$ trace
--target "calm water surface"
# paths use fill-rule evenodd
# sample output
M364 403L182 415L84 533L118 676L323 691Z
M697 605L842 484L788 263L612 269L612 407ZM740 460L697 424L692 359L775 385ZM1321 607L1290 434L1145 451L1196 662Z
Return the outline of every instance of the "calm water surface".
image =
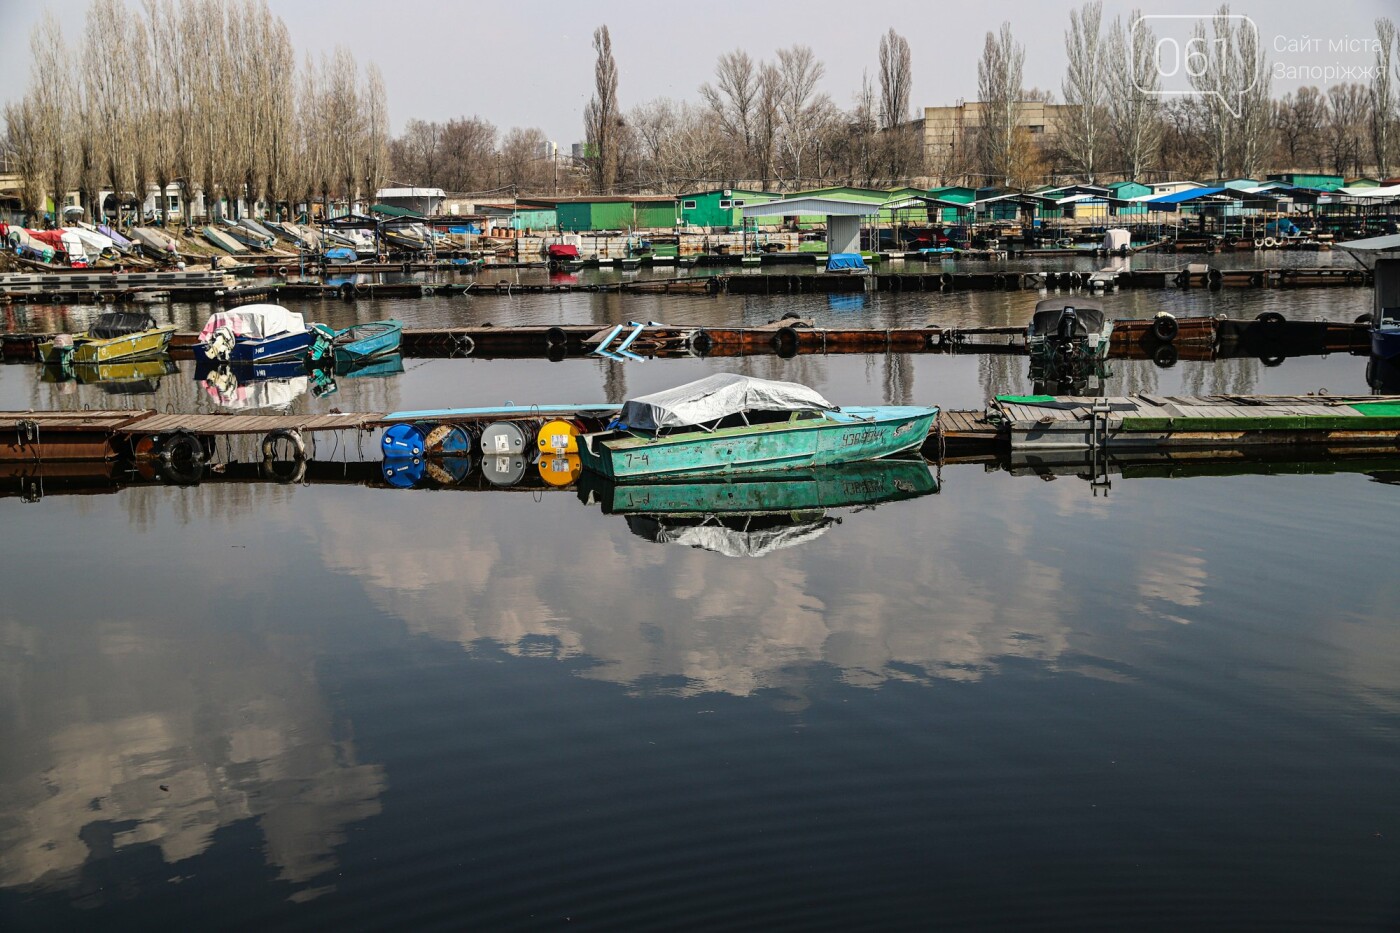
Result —
M1049 481L976 463L942 467L937 492L894 504L830 510L784 546L749 558L657 539L570 491L395 490L357 485L135 485L109 495L0 498L5 592L0 641L0 929L72 929L1392 929L1400 924L1400 585L1390 566L1400 514L1400 462L1362 461L1300 470L1288 463L1162 480L1126 467L1105 495L1070 475ZM408 360L401 376L342 380L333 396L294 395L293 411L613 399L729 368L811 383L838 401L980 405L989 393L1029 388L1023 358L852 356L641 363ZM337 323L395 315L417 321L761 321L794 309L822 320L1022 322L1036 295L871 296L863 312L831 308L825 299L632 298L551 295L305 306L308 316ZM1115 363L1109 391L1365 392L1365 359L1336 356L1284 362ZM1111 310L1144 315L1159 307L1351 321L1369 292L1137 292L1108 297ZM0 408L108 406L217 410L186 363L151 394L116 397L99 386L41 383L33 367L0 366ZM41 316L91 311L10 307L11 327L45 329ZM160 312L193 323L208 310L178 306Z

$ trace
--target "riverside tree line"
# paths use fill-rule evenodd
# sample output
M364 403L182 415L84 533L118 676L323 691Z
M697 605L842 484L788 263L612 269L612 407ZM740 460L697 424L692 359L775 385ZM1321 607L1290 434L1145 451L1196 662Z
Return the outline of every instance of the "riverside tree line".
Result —
M31 35L31 81L23 98L5 107L6 161L21 176L21 201L28 214L41 215L46 198L59 205L75 189L89 217L100 216L99 191L116 192L119 206L144 201L149 187L177 185L187 206L202 192L208 213L237 212L240 206L264 202L285 213L286 205L351 199L382 184L389 169L389 118L385 88L376 65L360 67L348 49L298 63L287 27L261 0L144 0L136 11L121 0L93 0L86 13L81 57L68 47L56 16L48 10ZM158 219L164 223L167 203L157 198Z
M32 34L32 77L24 98L5 107L5 159L22 176L24 209L37 215L46 199L76 189L91 217L99 214L98 191L131 193L178 184L187 205L201 192L212 214L262 202L275 214L303 205L364 200L385 182L433 186L464 193L674 192L711 186L788 190L826 184L964 183L1024 187L1073 179L1248 176L1283 170L1389 175L1395 170L1400 123L1400 47L1391 19L1377 19L1371 79L1271 96L1269 57L1253 30L1240 30L1224 5L1197 29L1210 58L1193 83L1198 96L1161 96L1153 30L1138 14L1106 24L1098 0L1071 12L1064 38L1066 68L1057 99L1067 106L1048 146L1017 119L1023 102L1057 102L1053 91L1024 87L1025 50L1008 23L987 34L978 67L979 127L951 152L928 152L911 98L913 65L909 42L892 28L882 37L859 87L844 108L822 89L826 66L807 45L779 49L771 60L756 60L741 48L722 54L694 100L654 99L623 109L611 36L605 25L593 32L594 92L583 114L584 159L555 158L541 129L515 127L503 133L478 115L436 122L412 119L391 139L384 84L373 63L362 68L346 49L299 63L286 26L259 0L144 0L136 11L122 0L94 0L87 10L83 46L100 53L74 56L51 12Z

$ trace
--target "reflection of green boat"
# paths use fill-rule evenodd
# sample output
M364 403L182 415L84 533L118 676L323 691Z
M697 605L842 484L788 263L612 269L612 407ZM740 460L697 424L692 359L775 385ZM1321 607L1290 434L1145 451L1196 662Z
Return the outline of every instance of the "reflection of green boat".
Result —
M619 484L586 472L580 483L580 496L586 501L600 501L605 512L622 514L639 512L672 514L785 512L858 506L908 499L937 492L938 483L924 461L887 459L796 471L736 476L727 480L718 478L683 481Z

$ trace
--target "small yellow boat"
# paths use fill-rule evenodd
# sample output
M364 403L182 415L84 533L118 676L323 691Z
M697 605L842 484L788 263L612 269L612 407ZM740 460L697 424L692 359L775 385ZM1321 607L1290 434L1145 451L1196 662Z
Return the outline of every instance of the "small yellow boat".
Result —
M72 336L62 335L38 345L39 358L45 363L104 363L155 356L165 352L177 328L173 325L157 326L153 318L145 312L116 311L103 313L86 333Z

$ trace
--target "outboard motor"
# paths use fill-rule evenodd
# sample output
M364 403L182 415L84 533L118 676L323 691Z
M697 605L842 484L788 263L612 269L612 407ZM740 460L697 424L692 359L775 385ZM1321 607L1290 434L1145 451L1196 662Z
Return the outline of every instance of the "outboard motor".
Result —
M1070 307L1066 307L1063 311L1059 323L1057 336L1064 340L1070 340L1074 338L1076 329L1077 319L1077 315L1074 308Z

